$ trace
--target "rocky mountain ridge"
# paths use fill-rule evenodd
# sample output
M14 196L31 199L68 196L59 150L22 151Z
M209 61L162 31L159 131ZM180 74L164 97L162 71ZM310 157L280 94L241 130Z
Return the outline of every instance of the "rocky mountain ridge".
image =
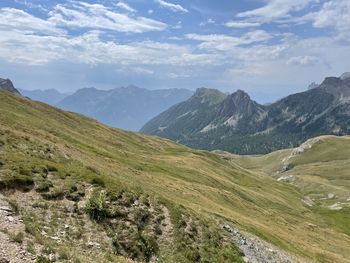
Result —
M199 96L198 92L190 99L173 107L156 117L145 125L141 130L145 133L165 137L195 148L214 150L218 149L241 154L257 154L270 152L274 150L296 146L307 139L313 137L326 134L345 135L350 133L350 78L345 74L340 77L328 77L320 84L304 92L293 94L269 105L261 105L250 99L249 95L241 90L225 97L216 104L209 104L204 101L199 105L193 103L194 96ZM180 109L192 109L185 112ZM201 89L200 94L205 94Z
M2 89L8 91L17 95L21 95L21 94L14 86L11 80L9 79L4 79L0 78L0 89Z

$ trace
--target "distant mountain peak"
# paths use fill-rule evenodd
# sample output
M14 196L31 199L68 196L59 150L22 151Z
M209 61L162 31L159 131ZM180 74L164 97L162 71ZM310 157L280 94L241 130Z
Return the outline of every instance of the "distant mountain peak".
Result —
M205 103L211 105L217 104L223 101L227 96L219 90L215 89L206 88L202 87L203 88L198 88L192 97L192 99L200 99L201 101L201 103Z
M129 89L133 89L135 90L142 89L133 84L128 85L126 88Z
M238 90L230 95L231 97L236 99L237 100L251 100L249 95L244 91L240 89L238 89Z
M344 73L340 76L340 79L343 80L350 78L350 72L346 72Z
M336 86L340 84L342 80L341 78L335 77L326 77L325 79L320 86Z
M262 106L257 103L251 99L249 95L244 91L239 89L226 98L223 104L222 103L221 114L224 116L231 116L237 114L249 115L250 116L255 113L260 111L259 110Z
M311 90L319 87L320 85L314 82L313 82L308 86L307 90Z
M193 96L196 96L201 97L207 94L211 91L211 89L203 87L199 88L197 88Z
M4 79L0 78L0 89L2 89L21 96L21 94L14 86L11 80L9 79Z

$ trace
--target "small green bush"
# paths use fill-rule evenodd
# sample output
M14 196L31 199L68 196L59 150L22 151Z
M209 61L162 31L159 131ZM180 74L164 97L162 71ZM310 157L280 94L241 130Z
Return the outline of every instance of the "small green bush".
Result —
M49 191L52 186L53 188L53 183L51 181L47 180L43 181L41 181L36 184L35 190L38 192L47 192Z
M106 199L106 195L105 191L94 191L88 200L86 207L86 211L90 217L90 218L99 222L105 219L108 215Z
M99 177L93 177L91 181L92 184L95 185L103 187L105 187L105 183L103 179Z
M57 172L58 171L57 167L56 167L53 165L47 165L47 170L50 172Z
M24 234L21 232L20 232L15 235L11 236L11 240L14 242L19 243L23 243L24 238Z
M49 200L62 200L64 198L65 194L64 190L60 188L55 188L50 191L45 193L43 193L41 194L44 199Z
M26 176L31 176L32 172L31 174L31 171L26 168L22 167L20 167L19 170L19 174Z
M135 223L139 229L141 229L145 226L149 219L151 215L149 211L144 209L139 208L134 211L134 215L133 215Z
M39 256L36 261L36 263L51 263L51 261L47 258L43 256Z

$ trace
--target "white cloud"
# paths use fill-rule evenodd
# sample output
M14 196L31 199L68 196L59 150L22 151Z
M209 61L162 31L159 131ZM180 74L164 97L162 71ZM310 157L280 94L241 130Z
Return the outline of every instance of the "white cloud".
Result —
M178 21L176 25L172 27L174 28L172 29L181 29L182 27L182 21Z
M161 7L171 10L171 11L176 12L189 13L189 11L180 5L179 4L175 4L161 0L155 0L156 4L157 2Z
M49 17L48 21L62 27L69 27L111 30L121 32L143 33L149 31L160 31L165 29L167 25L161 22L151 19L143 17L131 17L126 14L117 13L102 5L98 4L90 4L82 2L74 2L74 5L68 6L59 4L55 6L53 10L49 13Z
M47 36L29 33L26 31L14 30L8 30L0 28L0 59L19 64L34 65L44 65L49 63L58 62L93 65L102 64L109 64L125 66L127 65L139 67L143 65L160 65L179 66L204 65L215 64L218 60L215 55L207 54L194 54L190 47L181 45L156 42L154 41L145 41L131 42L124 44L120 44L110 41L101 40L99 31L91 31L85 34L77 36L61 35L55 35ZM138 73L142 72L139 69Z
M137 74L148 75L153 75L154 73L154 71L152 70L141 67L134 67L136 68L131 68L131 71Z
M299 56L293 57L287 60L286 64L289 65L305 66L309 66L314 65L320 62L319 58L318 58L314 56L310 56L306 55L307 56Z
M208 19L207 20L202 22L199 24L201 27L209 24L215 24L216 23L214 19L210 18Z
M123 2L118 2L116 5L116 6L125 10L129 12L136 12L136 11L135 9L131 7L127 4Z
M211 18L210 17L207 21L208 24L215 24L215 20Z
M265 41L271 39L272 35L262 30L255 30L257 31L252 31L245 34L239 37L234 37L226 35L214 34L209 35L191 34L187 34L186 37L192 40L201 41L202 43L198 45L200 49L211 49L225 51L229 50L236 46L246 45Z
M225 24L226 27L239 28L244 28L257 27L261 25L260 23L254 22L235 21L230 21L226 23Z
M13 30L15 31L20 30L27 33L32 33L34 32L44 34L64 34L64 31L55 27L55 24L49 21L44 20L31 15L21 10L16 9L12 8L0 8L0 30L4 30L8 31Z
M28 0L14 0L15 2L23 5L27 7L28 8L32 9L36 9L42 12L48 12L48 9L44 7L45 6L41 4L37 4Z
M314 27L321 28L325 28L329 27L334 29L339 32L341 37L350 37L350 0L330 0L323 4L319 11L310 13L303 17L302 19L312 21Z
M192 76L188 74L180 74L171 72L171 73L168 74L168 77L172 79L178 79L185 78L189 78Z
M323 81L317 76L336 75L349 70L350 46L333 36L301 38L290 34L274 34L261 30L252 31L245 34L233 36L221 34L189 34L180 38L170 35L168 39L175 40L168 43L153 41L132 40L125 38L118 44L118 40L108 41L105 37L106 33L114 35L116 40L120 36L109 30L133 33L164 29L167 25L154 20L144 21L134 14L120 14L117 8L108 8L102 5L95 5L71 1L64 5L58 5L48 16L48 21L20 10L9 8L0 8L0 65L11 65L8 68L28 68L28 65L37 65L46 70L52 66L59 65L68 71L75 67L85 74L87 68L96 68L101 64L101 71L106 69L123 70L125 78L150 78L156 81L163 80L166 85L173 79L175 85L182 81L190 87L194 82L199 85L211 85L215 87L266 87L277 94L292 92L295 87L306 87L310 81ZM317 28L335 28L340 35L348 32L348 0L328 0L326 4L320 5L318 10L304 17L303 23L310 22ZM248 19L238 19L238 23L261 23ZM69 35L69 27L85 29L75 31L75 35ZM292 83L290 90L284 90L285 83ZM199 41L190 44L184 38ZM187 75L197 77L186 79ZM273 41L266 42L272 37Z
M290 15L290 13L295 11L299 11L307 7L310 3L314 2L318 2L320 0L268 0L267 4L262 7L255 9L239 13L236 17L245 18L249 18L256 22L270 22Z

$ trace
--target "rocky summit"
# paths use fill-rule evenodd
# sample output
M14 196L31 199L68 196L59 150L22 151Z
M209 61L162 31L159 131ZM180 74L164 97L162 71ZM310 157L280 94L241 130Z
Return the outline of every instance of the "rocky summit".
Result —
M17 95L21 95L19 91L15 88L11 80L9 79L4 79L0 78L0 89L2 89L8 91Z
M261 105L250 98L248 94L241 90L227 96L217 91L206 89L199 89L190 99L171 108L154 118L140 130L147 134L162 136L194 148L210 150L222 150L240 154L257 154L266 153L276 150L296 146L311 137L328 134L339 135L345 135L350 133L350 79L348 73L344 73L341 77L327 77L320 85L314 84L307 91L291 95L269 105Z

